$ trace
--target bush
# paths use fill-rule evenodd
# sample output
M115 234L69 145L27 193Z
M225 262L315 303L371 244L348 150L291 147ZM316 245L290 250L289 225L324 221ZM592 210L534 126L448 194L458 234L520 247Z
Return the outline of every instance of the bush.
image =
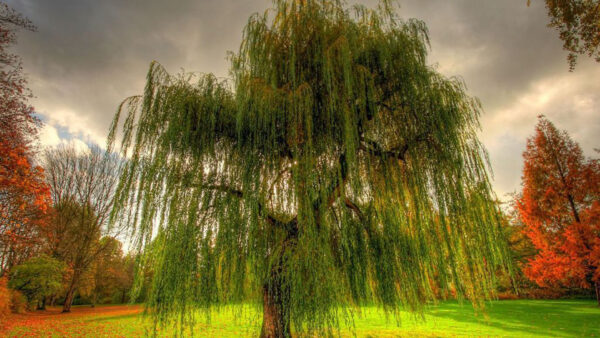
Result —
M520 299L520 296L510 291L505 291L503 292L499 292L497 295L497 299L500 300L513 300Z
M24 263L13 268L11 272L11 277L9 283L9 287L22 293L25 297L29 306L34 306L43 299L53 295L60 291L63 274L65 268L63 263L53 258L43 255L42 256L31 259Z
M10 290L10 310L14 313L25 313L27 309L28 303L26 297L20 292L16 290Z

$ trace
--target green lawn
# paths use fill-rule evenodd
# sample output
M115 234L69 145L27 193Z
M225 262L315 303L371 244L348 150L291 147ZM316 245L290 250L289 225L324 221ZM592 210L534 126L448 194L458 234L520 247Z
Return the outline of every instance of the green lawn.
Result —
M360 337L434 336L546 336L561 337L584 336L600 336L600 309L594 301L576 300L556 300L552 301L534 300L514 300L512 301L495 301L487 306L486 316L476 315L470 305L453 302L446 302L428 309L422 319L405 312L401 312L401 322L398 326L394 317L388 318L375 308L364 308L361 315L355 317L355 333ZM8 336L22 336L28 334L47 336L115 336L134 337L142 335L148 330L147 320L137 314L121 314L117 311L112 315L108 312L103 315L83 315L71 318L57 316L45 323L34 328L25 324L11 328ZM231 308L212 315L210 323L198 322L193 335L201 337L234 337L255 335L260 325L260 319L252 308L234 312ZM159 336L170 336L174 333L170 330L159 330ZM352 336L352 332L344 327L341 332L342 336Z

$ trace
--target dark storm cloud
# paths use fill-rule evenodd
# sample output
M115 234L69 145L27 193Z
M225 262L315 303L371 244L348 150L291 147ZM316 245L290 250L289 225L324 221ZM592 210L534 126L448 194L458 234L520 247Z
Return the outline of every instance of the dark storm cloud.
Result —
M150 60L157 60L173 73L183 68L187 71L212 72L221 77L227 76L228 64L225 51L238 49L244 24L252 13L261 12L270 5L271 0L194 0L178 1L150 0L124 1L52 0L21 0L8 3L25 14L38 25L39 32L22 34L17 49L23 57L32 88L37 98L34 102L36 108L50 123L49 128L62 126L78 137L102 143L117 105L124 98L141 92ZM589 155L598 144L600 132L600 65L583 58L574 73L570 73L556 32L546 27L548 20L542 0L532 1L531 7L527 7L526 0L413 0L400 1L400 13L403 18L415 17L425 21L430 29L431 47L430 62L447 76L462 76L471 94L480 98L484 108L481 137L488 148L495 173L495 186L500 198L519 187L521 164L521 156L527 135L531 134L538 114L547 114L561 129L567 129ZM58 137L49 130L46 143L55 143ZM376 5L376 0L363 1L368 6Z
M146 72L151 61L156 60L175 73L184 67L186 71L213 72L219 76L227 76L226 51L237 49L248 14L266 7L269 2L245 1L179 1L176 6L167 1L25 1L9 3L33 20L38 27L38 32L21 34L18 51L23 57L32 88L37 98L34 102L36 109L52 123L65 125L72 133L89 133L92 141L102 142L117 106L125 97L140 93L143 88Z

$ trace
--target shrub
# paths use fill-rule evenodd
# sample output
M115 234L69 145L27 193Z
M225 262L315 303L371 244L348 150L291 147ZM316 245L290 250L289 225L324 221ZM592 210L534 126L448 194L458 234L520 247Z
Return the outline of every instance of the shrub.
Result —
M506 292L498 292L496 296L498 300L515 300L520 298L519 295L518 295L513 292L509 291L504 291Z
M63 272L65 268L63 263L53 258L44 255L29 260L23 264L15 267L11 272L11 276L9 285L12 289L20 291L26 298L29 305L34 306L45 297L48 297L60 291Z
M14 313L25 313L27 309L28 305L28 303L26 297L20 292L16 290L10 290L10 310Z

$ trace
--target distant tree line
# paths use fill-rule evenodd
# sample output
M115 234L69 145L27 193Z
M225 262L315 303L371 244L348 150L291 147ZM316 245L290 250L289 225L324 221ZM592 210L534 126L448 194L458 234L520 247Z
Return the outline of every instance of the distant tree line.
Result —
M117 158L109 155L97 147L91 147L89 151L79 152L72 147L62 146L44 151L42 158L45 180L50 190L51 200L42 225L37 232L37 245L31 250L12 253L23 263L5 267L10 279L8 286L24 295L30 308L44 309L47 304L62 304L64 312L69 312L74 302L91 304L114 303L122 303L130 301L129 292L133 284L137 256L124 253L122 243L117 239L120 234L120 228L109 228L106 221L111 209L111 203L120 164Z
M36 27L28 19L5 4L0 2L0 268L0 293L9 294L7 287L12 289L10 297L0 297L0 310L10 303L17 307L43 308L48 304L62 304L64 311L69 311L73 302L92 304L130 301L129 292L132 285L137 256L125 252L119 239L120 229L108 227L106 221L112 207L112 199L119 174L120 160L97 147L92 147L87 152L78 152L72 147L64 146L40 152L36 146L38 130L41 124L28 100L31 96L23 71L20 57L10 52L10 48L16 41L16 34L19 29L35 31Z

